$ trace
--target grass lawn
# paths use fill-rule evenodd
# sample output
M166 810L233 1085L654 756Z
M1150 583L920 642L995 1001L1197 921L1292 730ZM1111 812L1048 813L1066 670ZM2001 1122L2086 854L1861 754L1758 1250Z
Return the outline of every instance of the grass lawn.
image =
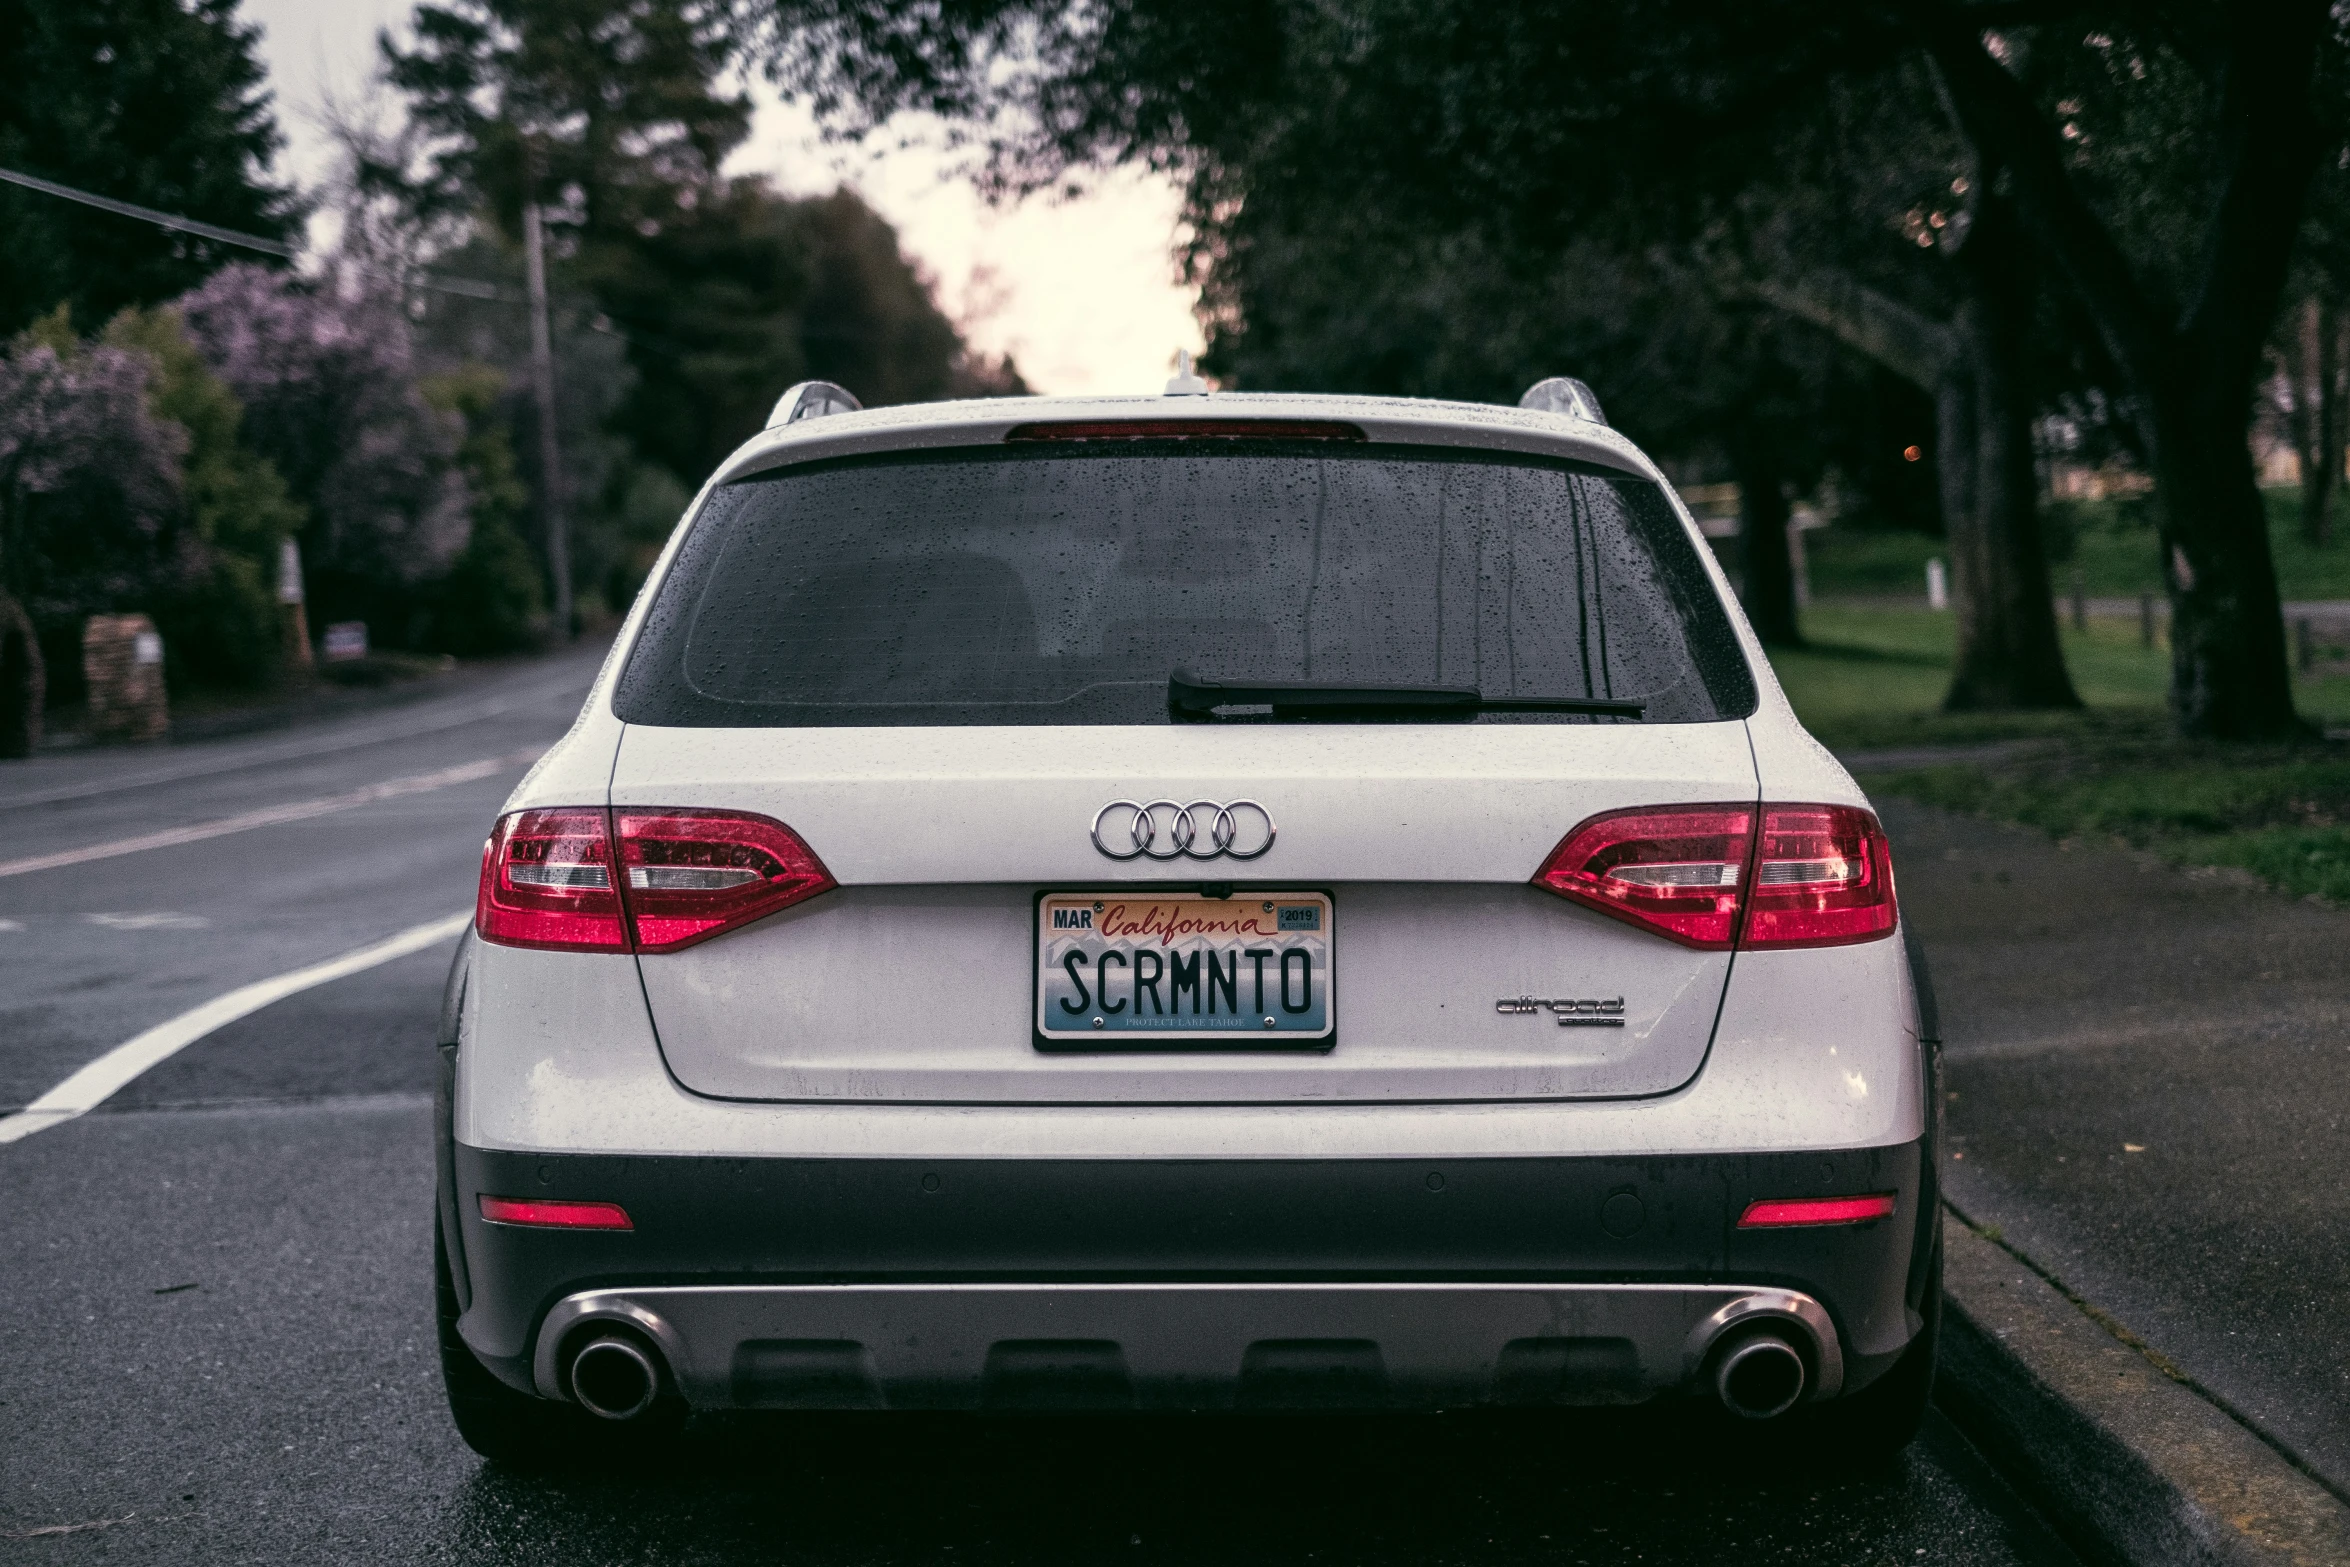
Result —
M2066 660L2088 709L2067 714L1963 715L1938 712L1952 657L1953 623L1949 614L1828 602L1807 610L1803 625L1811 646L1772 660L1792 703L1816 736L1841 751L2009 742L1979 757L1867 774L1870 789L2035 825L2059 837L2114 836L2184 863L2238 866L2292 892L2350 902L2350 808L2350 743L2316 742L2291 746L2222 746L2181 741L2170 733L2165 709L2168 648L2144 649L2136 619L2092 619L2086 632L2063 629ZM2350 673L2320 672L2296 681L2295 699L2303 715L2326 726L2350 723Z
M2163 591L2153 525L2126 501L2054 503L2047 514L2052 545L2069 533L2073 541L2070 558L2052 563L2051 582L2060 597L2069 594L2077 567L2084 591L2091 597L2130 597ZM1911 533L1877 533L1831 528L1806 535L1805 546L1814 592L1820 596L1924 596L1924 568L1928 558L1948 555L1944 541ZM2350 505L2337 511L2335 540L2326 550L2311 549L2300 538L2300 496L2297 488L2265 491L2281 593L2288 600L2350 599Z

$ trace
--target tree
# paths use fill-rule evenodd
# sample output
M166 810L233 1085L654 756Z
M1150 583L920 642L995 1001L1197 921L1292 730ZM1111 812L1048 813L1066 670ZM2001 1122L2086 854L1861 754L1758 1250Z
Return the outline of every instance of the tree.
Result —
M52 684L78 678L78 638L82 617L95 612L142 607L153 596L183 582L196 560L173 524L179 512L186 431L153 415L150 402L151 363L137 351L76 343L61 310L0 353L0 597L20 602L44 645Z
M2037 479L2032 427L2036 410L2025 342L2033 323L2033 271L2010 212L1977 181L1970 215L1941 249L1957 258L1961 297L1948 320L1938 320L1848 275L1827 268L1754 282L1755 291L1797 319L1810 321L1934 398L1936 417L1936 461L1941 510L1955 566L1957 631L1953 677L1943 703L1949 711L2077 707L2055 623L2037 514Z
M194 342L246 411L246 439L275 467L309 515L300 540L312 599L325 619L346 615L383 624L421 584L442 574L464 549L469 531L469 498L457 467L458 421L427 404L417 383L409 321L398 296L348 278L343 289L321 289L258 266L237 263L224 269L176 302Z
M2034 421L2049 396L2052 366L2033 346L2046 303L2042 277L2010 205L1943 112L1924 62L1896 55L1872 73L1852 68L1750 130L1740 156L1765 158L1706 206L1715 216L1701 245L1724 296L1749 295L1819 329L1932 400L1934 436L1925 441L1952 563L1956 654L1943 706L1951 710L2066 708L2080 705L2064 664L2040 537Z
M1951 530L1960 550L1961 655L1952 706L2073 705L2037 553L2027 401L1988 428L2026 436L1996 449L1997 486L1979 486L1974 402L1980 330L2008 322L1982 308L1954 335L1951 277L1917 284L1922 261L1892 220L1925 187L1947 186L1963 148L1943 125L1899 133L1906 85L1879 82L1900 53L1882 28L1818 29L1766 6L1750 18L1667 3L1577 14L1372 1L1312 10L1241 0L1206 10L1131 3L1086 20L1054 7L966 7L931 23L825 3L781 7L784 70L837 103L853 127L903 107L960 113L997 126L997 168L1006 184L1036 183L1083 162L1133 157L1181 168L1192 178L1191 222L1204 233L1312 206L1316 220L1293 224L1300 245L1330 247L1319 226L1365 202L1393 210L1397 226L1540 258L1520 270L1570 269L1602 299L1626 269L1594 265L1601 254L1691 275L1668 293L1617 293L1612 338L1636 343L1606 380L1611 406L1646 379L1673 434L1721 450L1752 500L1741 536L1750 617L1771 643L1795 641L1793 581L1783 536L1788 481L1819 470L1820 395L1838 376L1793 365L1820 357L1749 321L1758 300L1818 326L1948 402L1964 386L1970 418L1952 424L1941 447ZM1878 296L1904 320L1887 340L1791 302ZM1818 78L1864 71L1860 107L1833 121ZM1042 29L1028 72L1006 69L1001 53ZM1710 334L1681 329L1689 311L1712 323ZM1360 270L1331 287L1363 290ZM1398 253L1357 261L1385 269Z
M1469 228L1431 236L1409 211L1388 210L1375 195L1275 176L1252 182L1249 200L1193 205L1190 273L1200 284L1208 338L1207 368L1236 388L1321 390L1513 403L1530 383L1570 372L1600 388L1611 420L1655 453L1737 476L1743 497L1738 562L1748 617L1768 646L1801 645L1789 538L1790 496L1817 484L1828 459L1821 405L1835 403L1842 358L1813 334L1789 332L1770 311L1750 304L1725 309L1691 268L1593 243L1513 255L1501 238Z
M2275 372L2269 384L2272 410L2296 452L2302 489L2301 523L2304 540L2317 548L2331 544L2331 505L2344 480L2345 448L2350 442L2350 299L2350 161L2339 154L2321 161L2315 173L2296 257L2270 347ZM2318 100L2339 103L2350 86L2350 61L2331 52L2322 58Z
M305 511L291 496L281 474L243 441L243 405L202 359L177 309L162 307L126 310L109 322L99 340L110 347L143 355L150 365L149 402L153 416L187 432L180 525L195 557L180 581L147 605L165 639L168 671L173 680L250 686L275 669L282 649L274 582L282 540L301 532Z
M722 0L453 0L419 5L413 20L414 43L404 50L387 35L379 42L389 79L433 142L420 177L403 172L418 206L470 214L486 210L509 237L520 238L519 212L527 199L549 207L549 222L590 242L616 239L669 218L711 184L724 157L749 133L749 101L716 88L728 63L730 6Z
M627 341L637 382L613 418L640 450L687 484L697 484L735 447L762 428L781 390L800 379L821 378L842 384L869 406L1025 390L1015 369L975 361L923 278L901 253L895 231L850 190L805 200L782 197L760 178L723 181L690 208L625 244L598 247L583 256L578 271Z
M236 0L0 0L0 166L238 230L286 240L299 229L298 205L264 173L280 142L256 53L258 31L235 20ZM63 301L79 321L105 321L123 307L167 301L219 266L227 253L219 245L12 185L0 187L0 335L15 332Z
M476 362L424 381L421 389L427 403L462 420L465 433L455 456L470 496L470 534L464 551L427 597L428 622L414 638L422 645L460 654L501 653L529 646L546 631L546 604L540 589L541 569L524 538L530 495L522 479L502 407L507 378L492 366Z
M433 259L434 271L495 285L495 298L421 289L411 297L417 368L437 384L489 369L501 383L490 403L476 407L470 396L461 406L465 424L479 438L494 424L514 457L515 474L531 498L521 535L548 584L538 411L531 380L531 338L521 257L487 230ZM557 448L562 462L575 594L608 577L622 547L615 505L641 463L635 429L620 415L638 385L632 357L637 348L589 293L565 285L552 291L549 338L555 372ZM625 595L606 601L615 610L627 602Z
M736 6L703 0L449 0L420 7L411 43L381 42L389 81L405 96L423 145L376 155L364 177L376 189L399 189L415 214L471 213L511 244L526 198L546 208L562 284L587 294L626 347L634 382L612 412L612 427L683 483L696 486L721 458L760 428L784 387L810 375L838 381L872 404L1017 387L1017 372L973 360L887 225L850 191L810 200L787 199L758 178L723 178L719 166L749 131L748 100L719 86L730 62ZM628 483L600 486L607 514Z
M1910 124L1954 124L1973 165L2005 202L2110 365L2156 482L2174 601L2174 711L2187 733L2239 736L2295 734L2272 563L2245 441L2252 383L2316 152L2340 138L2311 114L2312 75L2344 55L2321 0L2280 0L2272 6L2162 5L2076 23L2068 13L2009 6L1755 3L1732 8L1695 0L1570 7L1365 0L1321 8L1242 0L1073 7L1050 0L778 0L771 14L774 67L855 130L907 108L957 115L984 128L1006 184L1038 183L1087 162L1140 160L1236 186L1279 156L1418 204L1438 231L1478 214L1536 245L1600 228L1630 246L1683 243L1739 192L1777 180L1775 125L1837 83L1875 80L1906 61L1930 61L1934 90L1887 103ZM2019 554L2006 574L2027 585L2041 565ZM2021 465L2001 460L2001 495ZM1299 125L1345 127L1301 140Z
M2296 454L2300 477L2302 534L2305 542L2321 549L2331 543L2330 511L2343 477L2346 425L2350 423L2350 316L2328 291L2304 288L2282 313L2271 346L2276 368L2270 384L2272 402Z
M845 187L800 203L799 213L814 250L809 292L801 308L801 338L812 374L848 387L870 406L969 396L1019 395L1028 389L1007 357L990 363L970 352L958 329L937 304L933 282L903 254L895 229L853 192Z
M1240 154L1255 181L1269 169L1284 203L1293 171L1360 191L1380 184L1416 209L1506 228L1535 249L1561 242L1674 259L1698 276L1673 302L1624 300L1649 327L1687 411L1721 433L1751 504L1741 529L1749 615L1770 642L1793 637L1792 585L1781 540L1785 487L1777 472L1823 420L1825 379L1778 372L1752 383L1756 394L1785 401L1808 381L1812 399L1776 421L1757 420L1753 395L1715 398L1695 388L1744 381L1717 349L1694 356L1678 311L1732 320L1758 300L1817 327L1936 399L1942 512L1957 567L1958 655L1945 705L1958 709L2076 706L2049 598L2037 527L2030 354L2035 292L2028 245L1940 111L1920 123L1912 105L1935 102L1924 73L1883 40L1828 38L1818 56L1765 39L1752 71L1734 68L1720 27L1675 25L1676 7L1651 7L1652 26L1609 47L1608 28L1545 30L1532 10L1513 13L1514 26L1481 26L1446 8L1361 6L1338 46L1318 45L1288 67L1311 96L1264 115ZM1782 90L1789 75L1826 75L1800 93ZM1235 155L1217 148L1208 163L1226 179ZM1709 74L1695 44L1724 49ZM1612 75L1640 84L1628 94L1605 80ZM1646 35L1668 39L1661 63Z
M99 340L107 346L144 355L152 367L151 402L153 415L180 425L190 437L184 487L192 529L198 538L275 567L280 540L298 532L306 517L275 467L244 444L244 408L226 384L205 363L178 309L165 307L126 310L109 321Z
M2152 470L2172 613L2172 708L2184 732L2226 738L2286 737L2304 732L2294 710L2266 515L2245 437L2253 391L2325 133L2311 109L2312 82L2333 29L2325 0L2279 0L2272 5L2220 7L2183 27L2092 33L2084 45L2105 69L2089 81L2127 111L2180 76L2205 84L2197 145L2207 153L2201 230L2194 247L2131 248L2134 214L2127 204L2094 200L2098 160L2077 158L2067 143L2099 134L2094 102L2072 97L2045 108L2011 64L2022 45L1981 31L1955 9L1927 11L1922 39L1948 85L1958 118L1982 159L2003 172L2021 221L2089 319L2127 386L2129 415Z
M802 313L814 270L814 247L794 204L753 178L729 181L632 244L600 247L582 263L594 296L626 339L634 385L613 411L613 427L626 431L636 450L687 484L697 484L731 449L760 428L783 387L812 373L802 335Z

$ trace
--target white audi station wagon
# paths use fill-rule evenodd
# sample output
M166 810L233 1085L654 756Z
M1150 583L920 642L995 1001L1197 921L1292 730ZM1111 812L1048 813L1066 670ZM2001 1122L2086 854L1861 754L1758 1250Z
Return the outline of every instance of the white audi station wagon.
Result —
M1940 1289L1931 1011L1900 933L1887 840L1859 788L1795 719L1698 530L1653 462L1609 427L1579 381L1538 385L1520 407L1282 394L988 400L864 411L838 387L801 386L707 484L652 573L574 727L517 788L485 845L476 921L453 968L441 1027L437 1260L442 1358L458 1430L491 1458L532 1461L711 1410L1415 1410L1681 1402L1698 1421L1767 1423L1890 1451L1915 1432L1932 1381Z

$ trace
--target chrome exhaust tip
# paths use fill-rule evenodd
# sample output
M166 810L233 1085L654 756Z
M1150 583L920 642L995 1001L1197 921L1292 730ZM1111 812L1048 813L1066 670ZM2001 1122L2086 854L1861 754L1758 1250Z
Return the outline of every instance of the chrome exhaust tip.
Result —
M1775 1331L1765 1330L1744 1338L1719 1355L1714 1372L1714 1390L1723 1407L1741 1418L1758 1421L1774 1419L1797 1406L1807 1389L1809 1374L1803 1356L1792 1342Z
M593 1415L616 1422L636 1419L651 1409L659 1394L662 1374L654 1356L632 1338L612 1332L589 1339L571 1358L567 1380L576 1403Z

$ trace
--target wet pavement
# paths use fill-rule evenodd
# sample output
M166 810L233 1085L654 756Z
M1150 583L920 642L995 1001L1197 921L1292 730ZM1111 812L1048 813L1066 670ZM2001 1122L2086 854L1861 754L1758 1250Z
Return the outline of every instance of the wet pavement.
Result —
M1797 1450L1728 1451L1692 1443L1680 1426L1619 1418L1008 1419L865 1416L702 1419L668 1450L619 1467L527 1476L487 1468L458 1442L441 1400L430 1311L430 1037L446 945L293 996L202 1039L92 1113L0 1148L0 1562L964 1563L1143 1562L2010 1564L2073 1560L1963 1437L1939 1419L1898 1463L1859 1473ZM0 1107L21 1105L102 1049L222 991L470 905L481 837L520 763L479 778L308 819L0 879ZM279 747L263 762L74 798L107 758L45 760L37 780L0 769L0 832L13 859L315 798L551 742L577 700L520 685L511 708L420 733L409 727L330 752L287 754L284 734L234 744ZM191 746L139 760L235 762L240 752ZM69 798L9 806L31 784Z
M2234 872L2185 872L2110 844L2059 844L2038 832L1882 800L1904 907L1928 950L1946 1040L1947 1193L1959 1207L2143 1338L2159 1354L2308 1466L2340 1496L2350 1492L2350 1174L2350 913L2278 896Z

